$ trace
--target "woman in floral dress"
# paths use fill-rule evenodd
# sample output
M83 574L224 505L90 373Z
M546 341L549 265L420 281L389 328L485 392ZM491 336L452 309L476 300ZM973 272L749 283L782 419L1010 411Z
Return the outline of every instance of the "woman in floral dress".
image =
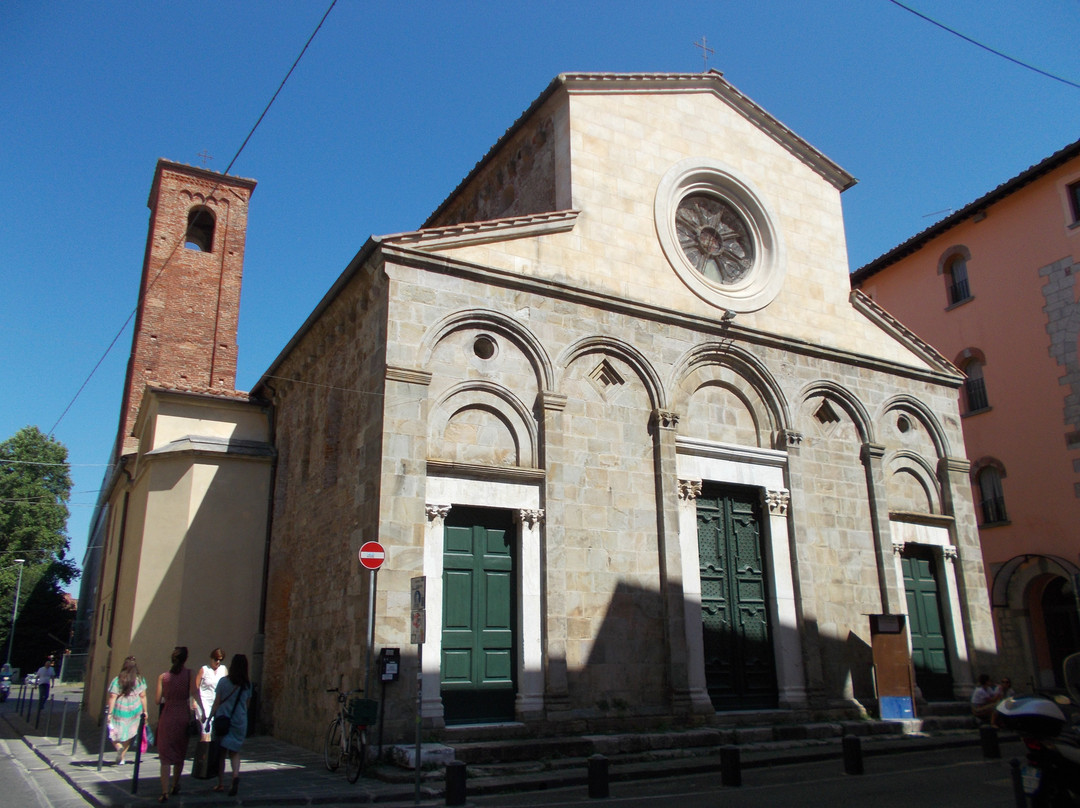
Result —
M138 733L140 721L147 714L146 688L145 679L140 676L134 656L129 656L124 661L121 671L110 683L107 709L109 738L113 742L116 753L116 765L125 763L124 757Z

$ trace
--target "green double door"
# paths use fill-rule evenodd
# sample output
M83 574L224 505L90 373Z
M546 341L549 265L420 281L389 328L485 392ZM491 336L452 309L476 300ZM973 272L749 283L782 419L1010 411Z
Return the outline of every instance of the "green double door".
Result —
M777 706L778 694L768 606L768 579L762 543L760 493L755 488L706 486L697 500L699 564L702 594L701 607L706 683L713 706L718 710L773 708Z
M908 612L908 623L912 647L912 660L917 683L925 698L938 700L951 699L953 695L953 684L949 666L947 649L948 643L942 617L941 601L937 560L929 548L907 549L901 558Z
M443 565L443 611L441 677L441 693L446 723L457 724L505 721L514 719L515 677L516 578L514 568L515 529L510 512L493 509L454 506L445 521Z

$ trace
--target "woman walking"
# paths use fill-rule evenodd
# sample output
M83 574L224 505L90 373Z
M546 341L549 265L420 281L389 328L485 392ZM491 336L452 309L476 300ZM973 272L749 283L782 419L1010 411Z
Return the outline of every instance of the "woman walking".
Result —
M248 717L248 710L252 689L248 673L248 660L244 654L236 654L231 659L228 675L219 682L212 712L215 724L219 724L218 718L227 718L229 723L227 732L219 733L215 726L215 734L223 750L227 752L231 767L232 779L228 794L233 797L237 794L239 785L240 751L247 733ZM224 791L223 781L224 777L225 759L222 755L219 766L218 783L213 790L220 792Z
M161 707L157 736L160 765L161 793L158 802L167 803L170 794L180 794L179 783L188 746L188 728L192 718L193 703L196 694L194 680L191 671L184 666L188 656L187 647L176 647L172 653L170 670L159 675L157 682L155 700ZM170 766L173 774L170 779Z
M199 720L203 723L209 717L216 694L216 688L221 679L228 673L228 669L222 664L224 657L224 651L220 647L214 649L210 655L210 663L201 667L196 675L196 689L198 694Z
M138 734L140 718L145 718L147 711L146 691L147 687L145 680L140 674L134 656L129 656L124 661L121 671L111 682L108 689L108 702L106 710L109 736L116 751L116 764L121 765L132 742Z

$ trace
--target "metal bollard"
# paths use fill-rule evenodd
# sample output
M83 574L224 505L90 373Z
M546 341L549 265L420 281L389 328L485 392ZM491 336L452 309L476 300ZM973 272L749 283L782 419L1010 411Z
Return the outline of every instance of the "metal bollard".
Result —
M57 746L61 745L66 727L66 722L68 706L68 701L66 696L63 701L63 709L61 715L61 721L57 739Z
M466 804L466 764L461 761L455 760L447 763L445 774L445 805L450 806L460 806Z
M721 785L737 787L742 785L741 770L741 758L739 746L727 745L720 748L721 780Z
M141 761L141 745L146 719L145 713L140 718L140 720L137 734L132 743L134 747L135 755L132 778L132 787L131 791L132 795L137 794Z
M857 736L851 735L845 735L842 742L843 748L844 769L846 774L859 775L864 773L861 745L861 741Z
M1019 759L1013 758L1010 762L1011 777L1014 797L1014 801L1016 808L1027 808L1028 804L1027 797L1024 790L1021 773L1021 763Z
M604 755L594 754L588 760L588 798L609 798L609 781L608 760Z
M76 709L75 725L73 733L73 737L71 755L73 756L76 754L81 724L81 717L82 713L81 704Z
M980 727L979 731L983 757L997 759L1001 757L1001 755L998 732L995 727L989 725L985 725Z

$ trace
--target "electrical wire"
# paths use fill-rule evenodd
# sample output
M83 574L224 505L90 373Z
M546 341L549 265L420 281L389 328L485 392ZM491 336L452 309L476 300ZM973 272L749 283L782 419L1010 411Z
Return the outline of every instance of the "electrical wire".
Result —
M897 0L889 0L891 3L965 41L1026 69L1030 70L1043 76L1075 88L1080 89L1080 83L1074 82L1070 80L1050 73L988 46L949 27L902 3Z
M282 90L330 13L336 5L337 0L332 0L329 6L270 100L230 161L223 174L227 175L234 164L269 111L274 102ZM50 438L105 360L138 311L137 305L129 315L100 358L47 434ZM147 285L146 290L150 290L167 267L183 241L181 238L159 270ZM211 190L211 195L221 187L220 183Z

